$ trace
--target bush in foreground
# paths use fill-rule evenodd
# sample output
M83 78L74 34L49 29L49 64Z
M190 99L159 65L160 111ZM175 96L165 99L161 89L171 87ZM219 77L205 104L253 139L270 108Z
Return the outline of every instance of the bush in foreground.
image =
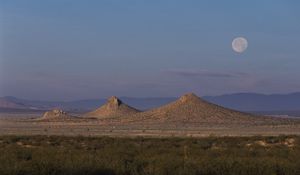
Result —
M56 175L60 174L69 175L97 174L118 175L176 175L178 174L205 175L300 175L300 158L299 138L295 136L265 137L227 137L219 138L215 137L203 138L116 138L102 137L96 138L83 137L33 136L29 137L7 136L2 136L0 139L0 175Z

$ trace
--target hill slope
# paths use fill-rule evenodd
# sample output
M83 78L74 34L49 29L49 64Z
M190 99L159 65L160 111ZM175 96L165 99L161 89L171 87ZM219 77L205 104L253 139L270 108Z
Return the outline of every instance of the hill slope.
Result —
M136 114L140 111L136 109L132 107L131 107L124 103L119 99L117 97L113 96L114 97L109 98L106 103L99 108L95 110L84 115L84 117L89 118L96 118L100 119L113 118Z
M30 108L26 105L20 102L16 101L16 99L12 97L1 97L0 100L0 108L13 109L28 109Z
M138 114L133 117L133 120L145 120L149 121L172 122L203 123L212 123L216 124L221 123L232 123L254 122L268 119L265 117L256 117L249 114L236 111L219 106L208 102L191 93L184 95L177 100L166 105L144 112Z

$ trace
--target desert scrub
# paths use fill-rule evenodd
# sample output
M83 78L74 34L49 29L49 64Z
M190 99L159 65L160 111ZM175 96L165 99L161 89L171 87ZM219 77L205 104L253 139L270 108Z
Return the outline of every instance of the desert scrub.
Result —
M134 138L86 137L36 136L0 136L0 175L38 175L42 174L57 175L61 174L68 175L96 174L121 175L164 175L166 174L175 175L179 174L204 175L296 175L300 174L300 158L299 137L295 136L263 137L259 136L255 137L227 137L187 138L144 138L140 137Z

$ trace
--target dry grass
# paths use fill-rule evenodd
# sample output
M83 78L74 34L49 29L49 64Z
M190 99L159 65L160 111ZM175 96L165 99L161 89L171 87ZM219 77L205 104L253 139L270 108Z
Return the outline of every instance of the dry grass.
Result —
M36 175L45 174L58 175L62 174L67 175L79 175L83 174L90 175L99 174L122 175L134 174L139 175L162 175L166 174L179 175L185 174L192 175L273 175L298 175L300 171L300 157L299 137L295 136L263 137L259 136L253 137L221 137L193 138L141 138L143 137L131 138L89 137L56 137L52 136L48 137L42 136L27 137L15 136L2 136L0 139L0 169L1 175ZM293 140L294 147L290 147L284 143ZM261 141L268 146L256 144Z

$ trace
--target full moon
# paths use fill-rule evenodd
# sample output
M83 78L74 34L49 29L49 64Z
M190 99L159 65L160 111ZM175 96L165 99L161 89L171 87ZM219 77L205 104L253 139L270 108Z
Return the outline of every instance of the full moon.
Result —
M239 37L235 38L232 42L232 48L235 52L240 53L244 52L247 48L248 46L248 41L243 37Z

